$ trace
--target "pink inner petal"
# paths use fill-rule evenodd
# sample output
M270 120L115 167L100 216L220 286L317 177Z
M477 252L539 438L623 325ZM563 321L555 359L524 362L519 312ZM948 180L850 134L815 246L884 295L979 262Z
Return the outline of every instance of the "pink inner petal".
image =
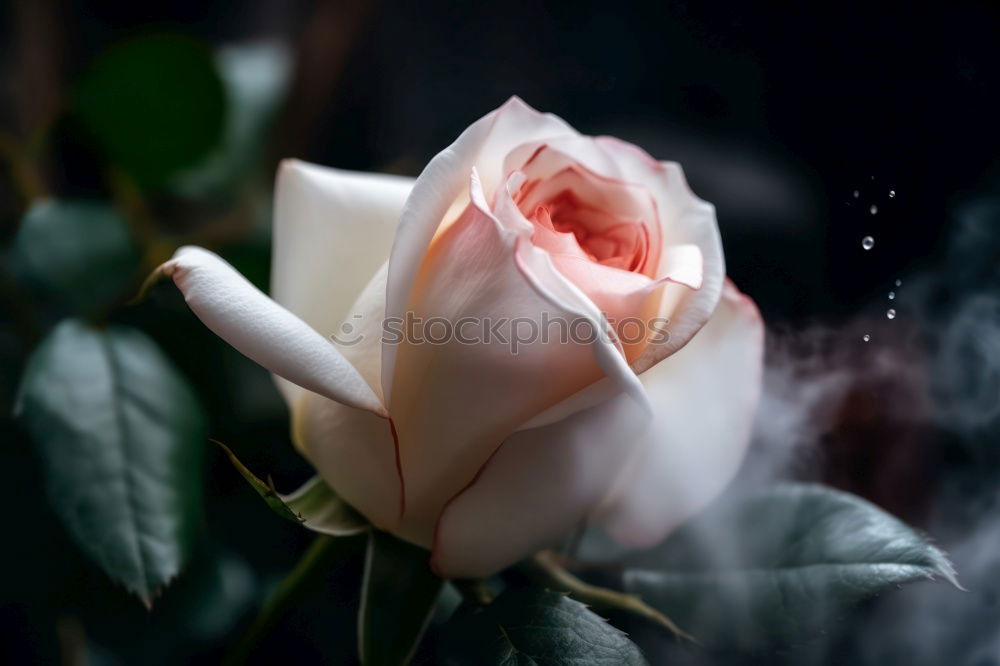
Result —
M640 273L654 279L661 249L660 226L655 203L645 188L598 175L560 152L543 145L533 152L521 168L527 180L516 196L516 205L539 230L531 241L551 252L587 258L591 261L618 270Z

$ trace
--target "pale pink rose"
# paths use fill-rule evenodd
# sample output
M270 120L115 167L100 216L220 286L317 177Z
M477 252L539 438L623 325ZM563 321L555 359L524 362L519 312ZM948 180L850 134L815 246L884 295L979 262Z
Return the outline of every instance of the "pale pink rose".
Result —
M283 163L277 181L271 301L214 254L198 248L182 248L165 266L199 318L233 346L274 373L293 414L293 440L326 482L377 526L432 550L432 566L444 577L488 575L563 538L586 519L599 522L625 545L651 545L718 494L736 472L746 449L760 389L763 329L757 308L727 280L714 207L692 195L677 164L656 161L638 148L615 139L583 137L558 117L536 112L516 97L472 125L415 179L338 171L291 160ZM453 337L441 343L383 340L383 322L408 316L452 322L502 318L585 323L601 336L528 340L513 354L508 343L495 340L473 344ZM356 345L330 342L349 328ZM669 320L666 338L648 322Z

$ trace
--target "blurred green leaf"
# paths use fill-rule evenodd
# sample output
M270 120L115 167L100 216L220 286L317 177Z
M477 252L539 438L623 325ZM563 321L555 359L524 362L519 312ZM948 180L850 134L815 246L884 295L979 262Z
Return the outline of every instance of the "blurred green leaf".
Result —
M656 549L633 558L624 574L625 588L674 619L706 647L747 651L806 641L853 604L907 582L941 577L955 583L954 573L945 555L911 528L859 497L814 484L780 484L733 506L721 506L692 521Z
M222 552L207 552L195 557L184 577L158 607L161 621L167 622L176 632L190 639L204 643L225 638L236 626L238 622L253 605L257 597L257 583L254 572L244 560L233 554Z
M123 664L141 664L145 666L170 666L191 663L194 656L220 650L231 641L233 631L254 611L262 591L254 569L241 557L218 545L213 534L201 536L181 576L158 598L152 611L135 604L123 605L121 593L99 584L82 587L73 605L84 624L88 643L105 647Z
M467 612L459 611L447 627L447 638L444 644L444 663L457 665L474 664L485 666L496 665L506 666L536 664L556 666L579 664L639 665L647 663L638 647L622 632L588 609L585 605L558 592L534 587L504 591L491 605Z
M220 144L199 163L183 171L171 180L171 190L189 200L222 195L236 187L258 164L264 153L267 130L287 91L291 70L291 58L287 47L274 41L224 46L216 52L215 61L223 83L227 99L223 133Z
M216 442L224 451L236 469L275 513L288 520L301 524L312 531L331 536L349 536L361 533L369 528L368 521L343 500L324 482L318 476L314 477L295 492L285 495L278 493L270 481L265 482L248 469L226 445Z
M149 337L134 329L117 326L98 330L73 319L59 324L30 357L21 385L17 412L34 439L42 460L49 500L77 543L109 576L150 604L157 591L177 575L191 551L200 515L204 418L191 388Z
M132 39L113 46L98 57L78 81L73 94L74 109L93 138L112 162L130 173L136 181L145 186L157 186L182 169L194 165L218 145L223 132L226 109L225 91L212 54L203 44L182 35L152 35Z
M17 277L34 282L65 297L82 313L106 304L122 293L138 268L140 257L125 222L115 210L103 203L84 201L43 200L34 204L25 215L10 249L9 262L11 270Z
M358 644L361 661L364 666L398 666L408 664L433 614L443 582L429 568L430 552L383 532L373 529L370 534L362 590L362 598L358 620Z

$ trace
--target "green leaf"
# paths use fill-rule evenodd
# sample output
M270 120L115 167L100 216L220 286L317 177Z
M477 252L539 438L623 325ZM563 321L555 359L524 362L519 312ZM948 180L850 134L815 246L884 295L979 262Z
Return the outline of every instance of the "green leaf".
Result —
M364 666L394 666L408 664L432 616L443 582L429 569L430 552L377 530L372 530L369 538L358 623L358 644L361 661Z
M291 494L278 496L300 518L303 525L316 532L332 536L347 536L366 531L370 526L366 519L342 499L324 482L317 475Z
M182 197L193 199L223 195L238 185L259 163L264 154L267 131L288 87L291 70L291 57L288 49L279 43L258 42L225 46L216 51L215 60L226 93L227 101L223 132L220 144L199 163L179 173L170 182L171 190Z
M161 34L138 37L116 44L101 54L82 75L73 92L73 108L93 139L112 162L129 172L136 181L145 186L160 186L172 175L204 158L219 142L223 132L226 101L224 88L211 52L205 45L182 35Z
M461 609L446 627L445 664L493 666L604 664L611 666L641 665L647 663L638 647L622 632L591 611L583 604L554 591L531 587L503 592L493 603L478 610L463 613Z
M140 260L139 253L129 233L126 223L116 211L106 204L79 200L43 200L34 204L24 216L10 250L9 260L12 272L22 279L36 283L67 298L79 311L86 312L107 303L122 293L137 269Z
M273 511L283 518L298 523L315 532L331 536L349 536L361 533L369 528L368 521L343 500L324 482L317 475L293 493L286 495L278 493L270 479L266 482L255 475L245 466L229 448L220 442L216 442L224 451L234 466L255 491L259 494Z
M61 322L31 356L20 387L17 412L35 441L41 457L50 502L79 546L112 578L150 604L157 591L178 574L191 551L200 517L204 417L188 384L150 338L133 328L94 329L74 319Z
M748 651L801 642L816 634L855 603L908 582L942 577L956 584L953 570L945 555L914 530L861 498L822 486L807 484L780 484L735 506L718 507L685 526L658 548L633 559L624 574L625 588L671 617L707 647Z

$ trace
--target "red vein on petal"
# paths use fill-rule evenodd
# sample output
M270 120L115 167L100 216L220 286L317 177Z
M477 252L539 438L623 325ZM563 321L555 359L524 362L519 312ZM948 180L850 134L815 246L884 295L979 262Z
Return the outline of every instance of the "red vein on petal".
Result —
M440 535L442 519L450 506L454 501L479 481L485 469L497 454L507 440L505 439L498 444L482 464L469 482L444 503L437 517L432 538L431 549L431 557L429 565L433 573L444 579L439 562L441 554L440 545Z
M398 434L393 419L389 418L390 431L393 439L394 447L395 464L400 486L400 493L399 512L397 520L397 524L401 522L405 512L406 502L405 481L403 473Z

